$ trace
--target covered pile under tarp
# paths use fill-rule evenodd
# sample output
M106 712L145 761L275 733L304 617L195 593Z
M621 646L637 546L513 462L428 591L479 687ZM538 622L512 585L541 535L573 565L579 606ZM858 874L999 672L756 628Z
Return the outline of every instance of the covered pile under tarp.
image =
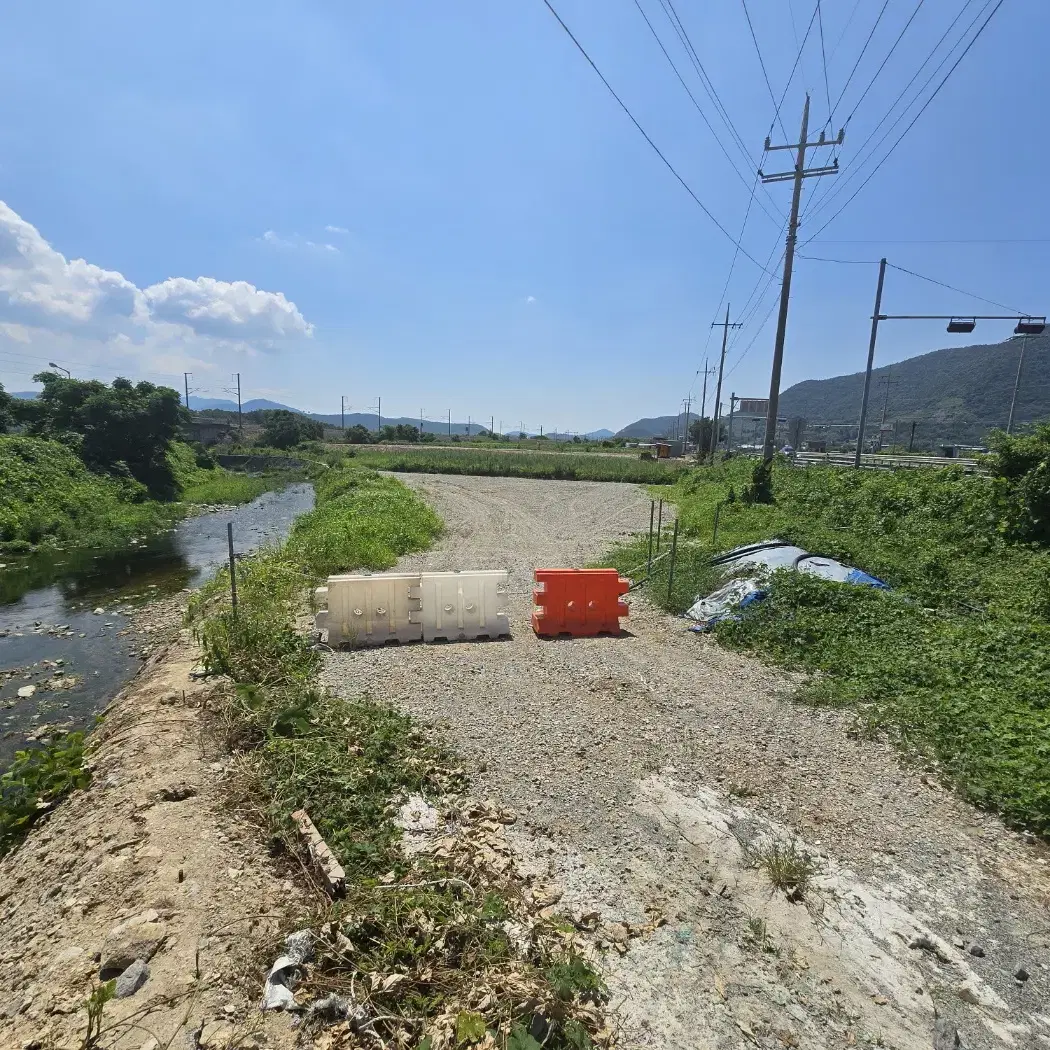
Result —
M685 615L699 623L692 630L702 631L724 619L735 618L738 610L768 594L767 576L773 571L785 569L816 575L830 580L862 586L890 589L886 583L857 568L843 564L835 559L812 553L784 541L773 539L736 548L712 559L712 564L721 568L729 581L706 597L699 598Z

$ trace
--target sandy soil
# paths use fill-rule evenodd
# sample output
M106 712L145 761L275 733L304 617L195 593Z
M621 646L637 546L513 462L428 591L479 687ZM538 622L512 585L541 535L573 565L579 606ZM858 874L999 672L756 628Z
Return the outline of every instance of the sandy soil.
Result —
M648 527L648 497L634 485L409 475L402 478L434 504L449 529L433 551L402 560L399 569L510 569L514 638L497 642L409 646L330 654L324 675L329 685L348 695L369 691L428 721L472 762L481 790L521 813L520 851L563 885L566 904L637 924L658 908L669 924L608 952L605 964L624 1046L665 1048L894 1046L1050 1047L1050 876L1047 850L962 803L928 776L903 767L891 748L856 734L851 715L793 704L791 678L685 631L683 623L636 599L623 637L541 642L527 628L533 568L585 565L623 533ZM815 859L817 871L803 899L791 904L753 860L773 843L795 846Z
M174 627L167 608L141 614L167 626L171 640L109 708L97 738L93 784L60 804L19 849L0 862L0 1047L82 1048L86 1032L85 1000L99 981L100 970L127 948L148 959L149 978L133 995L106 1004L99 1047L153 1050L157 1048L291 1046L287 1018L263 1017L257 1008L263 974L290 914L302 913L304 896L269 859L257 830L240 822L228 807L224 782L229 770L212 728L208 697L215 687L190 678L199 654L189 638Z

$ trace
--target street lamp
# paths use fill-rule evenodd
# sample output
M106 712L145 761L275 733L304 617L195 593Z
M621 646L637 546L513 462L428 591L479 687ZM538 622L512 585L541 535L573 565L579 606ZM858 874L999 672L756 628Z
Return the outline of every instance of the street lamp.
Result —
M947 331L951 333L972 333L978 320L1016 320L1015 333L1025 336L1041 334L1045 330L1046 316L1035 317L1024 315L978 315L967 317L960 317L952 315L888 315L881 313L881 304L887 261L884 257L880 262L879 273L866 368L858 436L853 467L860 468L870 388L872 370L879 322L886 320L934 320L947 321ZM1020 361L1017 380L1015 381L1014 400L1016 400L1017 383L1020 375ZM1008 429L1012 426L1013 403L1011 409L1011 420ZM1024 346L1022 345L1021 361L1023 361Z
M66 373L67 378L71 378L71 371L61 366L54 362L49 362L49 367L53 368Z

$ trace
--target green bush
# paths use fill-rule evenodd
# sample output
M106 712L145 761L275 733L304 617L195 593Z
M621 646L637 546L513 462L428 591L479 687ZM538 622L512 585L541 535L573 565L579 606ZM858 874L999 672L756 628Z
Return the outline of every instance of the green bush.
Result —
M0 776L0 858L15 847L28 833L34 822L48 810L52 804L73 790L85 787L91 776L84 768L84 739L82 733L73 733L46 747L16 752L14 760L8 770Z
M1050 544L1050 424L1043 424L1027 435L1010 436L1002 432L993 433L990 444L995 454L991 458L993 472L998 480L1005 505L1004 528L1010 539L1046 545Z

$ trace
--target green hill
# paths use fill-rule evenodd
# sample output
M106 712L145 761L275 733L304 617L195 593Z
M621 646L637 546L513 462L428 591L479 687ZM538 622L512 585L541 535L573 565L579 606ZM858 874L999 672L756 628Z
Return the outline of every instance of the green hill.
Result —
M1006 425L1022 339L1016 336L1004 342L942 349L873 370L869 416L876 424L881 416L886 390L886 375L890 377L887 419L932 424L953 440L977 439L989 428ZM864 375L860 373L799 383L782 392L779 406L781 416L803 418L813 423L854 423L859 417ZM1050 332L1028 338L1015 417L1016 424L1050 418Z

